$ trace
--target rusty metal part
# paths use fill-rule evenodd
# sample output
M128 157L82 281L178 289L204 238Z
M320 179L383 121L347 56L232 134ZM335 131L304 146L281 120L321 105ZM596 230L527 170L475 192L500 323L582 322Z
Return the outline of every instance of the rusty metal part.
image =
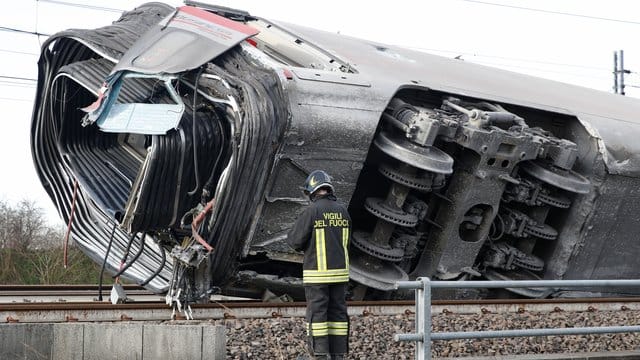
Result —
M64 322L68 319L75 319L79 322L128 321L146 321L169 320L171 316L171 308L161 303L124 304L114 305L102 301L102 303L48 303L6 304L0 305L0 314L8 323ZM520 299L460 300L432 300L432 312L445 314L510 313L520 313L524 308L528 312L599 311L640 311L640 297L624 298ZM225 319L291 317L303 317L305 313L306 303L302 302L284 303L267 303L252 301L254 302L231 302L193 305L194 319ZM384 315L398 315L413 316L416 314L409 307L414 305L414 301L350 301L348 304L349 314L353 316Z
M0 285L0 303L41 302L83 302L95 300L98 296L98 286L92 285L34 285ZM136 285L124 285L125 293L134 301L157 301L161 296ZM110 291L111 286L108 286L103 289Z

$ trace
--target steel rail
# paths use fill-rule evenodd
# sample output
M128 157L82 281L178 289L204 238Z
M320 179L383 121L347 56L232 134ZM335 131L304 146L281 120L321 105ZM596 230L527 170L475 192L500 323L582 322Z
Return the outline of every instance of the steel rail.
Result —
M171 319L172 308L161 302L131 302L114 305L108 302L54 302L8 303L0 304L0 323L5 322L35 323L81 321L85 322L122 321L163 321ZM452 314L491 314L506 313L580 311L586 312L605 311L640 311L640 298L610 298L606 299L566 299L536 300L524 299L514 300L434 301L431 313L446 316ZM304 317L306 303L302 302L291 302L267 303L259 301L226 301L192 305L194 320L248 318ZM415 316L413 301L354 301L348 303L349 315L356 316L402 315L410 318Z
M433 300L431 305L480 305L503 304L550 304L585 303L640 302L640 296L631 296L627 297L616 297L562 298L538 299L476 299L454 300ZM0 285L0 298L11 293L20 293L20 292L37 294L41 292L50 294L54 293L62 298L66 294L76 292L98 292L100 286L92 284L74 284L70 285L62 284L29 285L17 284ZM383 305L414 304L414 300L380 300L376 301L350 301L349 304L361 305L374 304ZM137 292L151 294L155 293L141 286L133 284L122 284L124 290L128 292ZM103 285L103 292L110 292L112 285ZM264 304L266 302L248 300L247 302ZM297 304L295 301L281 304ZM158 296L163 296L163 294L158 294Z

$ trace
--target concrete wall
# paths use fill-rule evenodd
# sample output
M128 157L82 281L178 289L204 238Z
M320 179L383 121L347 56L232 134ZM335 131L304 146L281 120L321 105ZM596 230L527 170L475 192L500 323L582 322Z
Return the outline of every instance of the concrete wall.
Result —
M224 359L226 355L225 327L206 324L154 324L130 322L126 323L98 323L0 324L0 359L56 359L73 360L114 359Z

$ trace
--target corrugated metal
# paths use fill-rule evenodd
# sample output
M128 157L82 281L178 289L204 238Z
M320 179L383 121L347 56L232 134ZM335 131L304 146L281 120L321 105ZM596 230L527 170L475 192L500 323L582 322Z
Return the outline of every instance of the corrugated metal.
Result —
M111 239L112 245L106 266L113 274L118 268L130 238L121 229L114 229L113 214L108 215L105 211L122 208L127 199L130 182L135 176L139 161L117 146L118 140L116 135L98 133L95 128L83 128L79 126L83 113L78 109L95 101L95 94L116 59L150 26L169 13L173 8L162 4L143 5L138 10L124 14L121 22L98 30L71 30L51 36L43 46L43 54L39 62L40 68L38 87L39 98L34 107L34 118L32 124L32 151L38 174L47 191L56 204L64 221L70 218L73 199L73 185L76 178L81 184L77 197L72 230L73 238L85 252L97 262L102 263ZM165 263L160 248L149 237L139 258L124 275L140 282L149 280L148 287L155 291L164 291L171 275L171 258ZM149 93L148 82L124 96L132 99ZM131 244L130 252L135 255L139 250L142 244L138 239ZM122 175L114 176L114 168L118 169ZM54 81L55 75L64 75ZM108 59L95 59L101 55Z

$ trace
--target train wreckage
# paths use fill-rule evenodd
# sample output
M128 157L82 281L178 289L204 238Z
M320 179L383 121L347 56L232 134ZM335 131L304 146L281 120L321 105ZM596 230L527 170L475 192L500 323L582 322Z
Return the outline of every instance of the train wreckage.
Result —
M279 24L236 10L193 3L177 8L151 2L126 13L112 25L93 30L67 30L51 36L42 47L31 133L33 159L42 183L81 249L113 275L121 275L168 297L168 301L187 303L207 299L212 292L258 296L267 289L278 295L301 296L301 255L285 244L286 233L307 202L300 188L309 172L325 168L333 177L337 194L348 206L354 224L350 253L352 296L355 300L403 296L392 291L395 281L422 276L448 280L483 279L598 279L639 278L640 180L640 102L629 98L289 24ZM527 297L575 296L570 289L512 289ZM494 296L487 292L441 294L447 297ZM602 289L588 289L596 297Z

